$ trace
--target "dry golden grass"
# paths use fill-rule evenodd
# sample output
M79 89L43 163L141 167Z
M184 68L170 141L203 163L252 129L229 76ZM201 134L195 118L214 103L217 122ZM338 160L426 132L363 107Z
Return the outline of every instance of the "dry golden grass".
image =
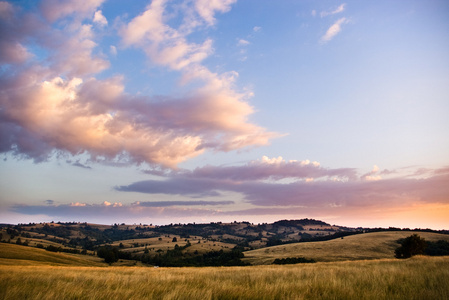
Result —
M407 260L397 260L357 261L278 266L231 267L211 268L172 268L112 267L103 268L95 267L27 266L0 266L0 299L377 299L449 299L449 257L417 257Z
M336 239L328 241L318 242L288 244L259 249L245 252L245 257L243 260L252 264L271 264L276 258L295 257L301 256L323 262L371 259L393 258L395 249L400 246L397 242L398 239L407 237L414 233L418 233L423 238L430 241L443 240L449 241L449 235L425 232L391 231L393 232L378 232L361 234L349 236L342 239Z
M60 265L81 266L108 266L99 258L94 256L80 255L65 253L57 253L31 247L21 246L13 244L0 243L0 265L47 265L51 264L56 266Z

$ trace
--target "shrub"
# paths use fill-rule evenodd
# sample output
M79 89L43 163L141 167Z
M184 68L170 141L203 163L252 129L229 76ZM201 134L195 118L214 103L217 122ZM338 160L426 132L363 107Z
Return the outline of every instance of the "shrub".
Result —
M436 242L429 242L427 243L428 245L425 251L425 254L432 256L440 256L449 255L449 242L442 240L440 240Z
M427 243L424 238L421 238L418 234L414 234L410 236L401 241L401 246L396 249L395 252L395 257L398 258L409 258L415 255L424 254L427 247Z
M273 263L274 264L289 264L306 263L315 263L316 261L312 259L307 259L303 257L288 257L290 258L275 259Z

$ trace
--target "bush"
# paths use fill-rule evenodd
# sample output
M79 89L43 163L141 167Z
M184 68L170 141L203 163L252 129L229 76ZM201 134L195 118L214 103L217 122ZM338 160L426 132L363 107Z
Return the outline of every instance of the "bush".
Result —
M290 258L275 259L273 263L274 264L290 264L307 263L315 263L316 261L312 259L307 259L303 257L288 257Z
M105 246L107 247L102 247L98 249L97 254L98 257L103 258L105 262L110 264L114 262L118 261L119 257L119 252L117 248L113 247Z
M449 255L449 242L442 240L440 240L436 242L429 242L427 243L428 245L425 251L425 254L432 256L440 256Z
M427 243L424 238L421 238L418 234L414 234L410 236L401 241L401 246L396 249L395 252L395 257L398 258L409 258L415 255L424 254L427 247Z

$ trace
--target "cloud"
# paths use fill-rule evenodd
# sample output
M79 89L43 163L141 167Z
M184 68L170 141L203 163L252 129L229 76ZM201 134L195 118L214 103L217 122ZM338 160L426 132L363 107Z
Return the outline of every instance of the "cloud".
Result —
M294 179L319 178L332 178L337 177L346 180L353 180L356 176L356 170L351 168L331 169L322 168L318 162L311 162L307 160L301 161L285 161L282 157L274 158L270 158L263 156L261 160L252 161L245 165L241 166L233 166L223 167L207 166L194 169L191 173L187 172L184 176L192 176L196 178L210 178L226 180L241 181L268 180L266 179L276 180L280 180L289 178Z
M250 44L250 42L248 41L243 39L239 39L237 45L240 46L246 46Z
M132 95L125 92L126 79L122 75L100 79L94 77L111 65L97 45L98 36L90 22L104 22L99 7L103 1L53 1L43 1L39 11L34 11L26 15L10 4L0 6L0 17L6 34L1 43L0 58L8 64L27 63L1 75L0 86L3 93L0 103L0 152L10 152L19 157L31 158L38 162L46 160L56 152L74 155L84 153L94 161L158 164L174 168L179 163L209 150L218 151L230 151L250 146L266 145L270 140L278 135L248 121L255 109L246 102L252 93L241 93L235 90L234 83L238 75L236 72L214 73L201 64L202 60L213 52L212 40L207 38L201 43L189 43L187 37L193 30L215 24L214 13L228 11L233 1L197 1L194 7L184 6L182 24L177 28L172 28L166 22L165 1L153 1L144 12L132 19L119 30L125 47L135 47L145 52L152 63L180 72L182 85L195 80L195 86L183 95L167 96ZM25 43L30 40L36 41L39 46L48 51L43 56L33 56ZM110 47L112 54L116 53L116 47ZM49 22L43 21L40 12ZM63 19L62 23L52 24Z
M322 11L320 14L321 17L327 17L325 16L337 14L344 11L345 9L346 4L344 3L343 3L334 10L332 11ZM314 11L312 11L312 15L314 16L314 12L317 13Z
M53 22L64 17L73 16L79 20L84 18L88 18L93 15L96 10L105 0L86 0L82 1L74 0L46 0L41 2L41 10L44 17L51 22Z
M197 201L155 201L149 202L151 201L143 202L138 202L134 204L143 207L159 207L180 206L211 206L230 205L236 203L233 201L211 201L199 200Z
M99 24L101 26L106 26L108 25L108 21L107 20L102 13L102 11L101 10L97 10L94 15L93 22Z
M205 20L208 25L213 25L215 22L215 18L214 16L216 11L224 13L231 9L231 5L238 0L196 0L194 5L196 11L201 17L201 18Z
M361 178L362 180L373 181L381 180L383 178L379 175L375 175L379 172L379 167L376 165L374 165L372 171L369 172L361 176Z
M156 219L163 223L169 217L172 223L174 218L179 218L183 222L190 218L202 218L222 220L232 216L253 216L260 222L269 215L273 219L284 217L312 216L344 222L349 217L357 216L361 220L376 220L377 217L398 216L402 213L413 213L417 216L422 209L434 212L437 207L448 210L449 204L449 167L432 170L427 178L413 178L409 176L401 176L374 181L356 179L347 181L335 181L328 179L318 179L311 182L300 179L286 183L280 180L268 181L261 179L255 180L252 176L244 180L243 176L237 180L232 177L219 175L215 178L202 177L193 172L173 171L164 179L143 181L124 186L116 187L116 190L149 194L179 195L188 197L203 196L217 196L216 200L139 201L129 204L105 201L99 204L91 204L80 202L75 202L68 204L57 204L53 201L48 201L43 205L12 205L8 211L28 215L44 215L67 220L91 220L107 222L123 220L150 219L154 223ZM217 192L231 192L241 196L244 202L225 199L232 194L221 195ZM282 166L282 162L269 164ZM218 209L204 208L208 206L216 207Z
M74 166L86 169L93 169L89 166L87 166L85 165L80 163L79 160L77 161L73 163L72 162L72 166Z
M18 8L7 2L0 2L0 32L1 36L0 43L0 64L21 64L34 56L23 45L27 38L27 32L35 32L41 29L44 25L35 16L25 13Z
M254 32L258 32L262 30L262 27L258 26L254 26L253 29Z
M150 194L162 194L190 196L203 194L208 196L221 192L233 192L242 195L246 202L251 204L255 207L300 207L305 210L322 208L328 210L335 208L384 208L399 207L413 203L449 203L449 188L447 184L449 173L446 169L435 171L433 176L426 178L411 178L407 176L377 180L369 180L380 171L376 165L371 172L360 176L361 180L357 179L354 169L347 168L337 169L327 169L307 161L299 162L295 161L289 162L279 159L274 160L263 159L259 161L253 161L243 166L223 167L208 166L189 171L181 171L172 173L162 180L151 180L138 182L125 186L115 187L119 191L136 192ZM291 178L289 182L281 181L287 178ZM346 180L333 180L336 178L346 178Z
M345 18L341 18L338 20L331 26L329 28L326 32L324 36L322 36L321 41L321 42L325 43L329 41L335 37L341 30L341 25L347 22L347 19Z
M111 222L111 220L122 221L120 220L151 219L160 218L164 219L168 217L172 218L189 216L196 217L208 216L221 213L217 210L192 207L189 208L172 206L165 203L158 207L154 207L145 202L143 204L137 203L126 205L121 205L117 203L88 204L84 203L76 203L60 205L15 205L9 208L11 212L29 215L44 215L62 220L78 220L82 216L81 221L88 221L93 220L103 222L106 224ZM228 203L224 203L226 206Z
M184 177L175 177L168 180L149 180L136 182L125 186L116 186L114 190L125 192L136 192L150 194L182 195L192 197L219 196L220 194L215 190L220 189L229 189L224 182L212 179L200 179Z

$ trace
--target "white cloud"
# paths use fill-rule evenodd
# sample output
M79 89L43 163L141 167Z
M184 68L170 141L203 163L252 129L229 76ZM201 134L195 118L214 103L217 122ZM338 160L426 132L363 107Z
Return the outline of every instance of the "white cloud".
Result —
M255 32L259 32L262 28L260 26L256 26L254 27L253 28L254 33Z
M347 19L343 17L338 20L331 26L329 28L326 32L324 36L322 36L321 41L323 43L325 43L329 41L335 37L341 30L341 25L347 22Z
M346 4L344 3L342 4L334 10L332 11L322 11L320 14L321 17L326 17L324 16L332 15L343 12L345 8ZM313 16L313 11L312 14Z
M361 176L362 181L363 180L370 181L377 181L382 179L383 178L379 175L376 174L379 172L379 167L376 165L374 165L372 170L369 172Z
M101 10L97 10L94 15L93 22L99 24L100 26L104 26L108 25L108 21L107 20L102 13L102 11Z
M96 79L95 75L109 67L110 63L98 48L97 41L99 37L93 29L93 17L102 1L59 1L54 0L45 3L33 16L37 26L20 27L20 10L10 5L0 5L0 17L6 33L0 42L10 47L20 46L19 56L4 52L5 47L0 47L0 59L9 64L26 61L26 65L13 69L7 80L0 81L0 90L4 91L4 97L0 97L1 114L0 119L0 152L9 152L19 157L30 158L36 161L45 161L55 152L75 155L84 153L93 160L111 162L160 164L166 167L174 167L179 163L202 153L207 149L215 151L230 151L249 146L266 145L270 139L278 135L250 122L248 117L255 111L246 101L252 93L235 91L234 82L238 74L232 71L220 74L212 72L200 62L214 51L210 37L199 43L189 43L188 36L192 30L215 22L212 12L226 11L233 1L208 3L198 1L203 16L194 15L197 21L186 30L183 24L173 29L166 21L165 2L155 0L139 15L123 26L120 33L125 47L133 46L144 51L153 63L181 73L182 83L187 84L191 80L197 80L190 91L176 97L160 96L163 101L154 100L151 96L126 95L124 83L127 79L120 75L103 79ZM38 41L40 47L49 51L44 64L26 51L31 51L26 44L28 40ZM182 6L180 19L183 23L187 20L182 13L189 14L192 8ZM50 22L68 17L54 26L45 22L40 14L44 14ZM117 49L111 45L109 50L113 56ZM97 22L102 22L101 13L97 13Z
M242 39L239 39L238 43L236 44L239 46L246 46L250 44L250 42L246 40Z
M231 9L231 5L238 0L195 0L195 8L198 14L206 21L208 25L212 25L216 22L214 16L216 11L222 12L226 12Z

